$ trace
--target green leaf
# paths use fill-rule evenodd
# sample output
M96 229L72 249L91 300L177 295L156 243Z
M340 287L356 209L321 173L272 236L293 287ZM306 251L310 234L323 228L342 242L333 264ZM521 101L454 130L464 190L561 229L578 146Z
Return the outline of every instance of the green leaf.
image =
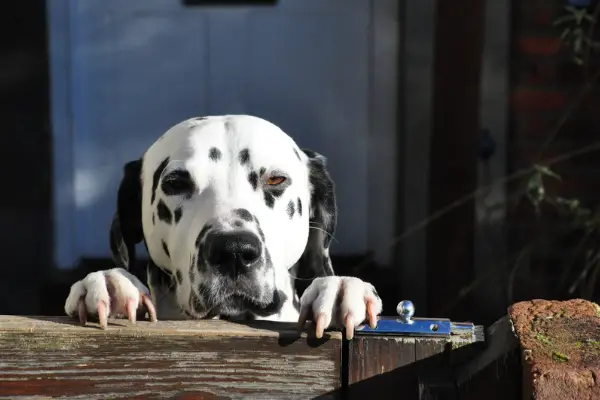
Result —
M534 167L535 171L539 172L540 174L544 176L548 176L554 178L558 180L562 180L562 178L548 167L543 165L535 164Z
M572 14L576 14L579 10L573 6L569 5L566 5L564 8L566 11Z
M555 200L558 204L563 205L570 209L570 211L574 211L578 209L580 207L580 203L578 199L564 199L566 198L557 197Z
M553 26L557 26L562 24L566 22L574 21L575 19L576 18L572 15L565 15L563 16L558 18L553 21L552 24Z
M571 30L570 28L566 28L562 33L560 36L560 40L563 40L570 34Z
M584 19L587 12L585 9L581 9L583 10L579 10L575 13L575 17L577 25L581 25Z
M545 189L543 185L543 181L542 174L536 171L530 178L527 184L527 188L526 192L527 196L536 209L536 212L539 212L539 206L541 202L545 200Z

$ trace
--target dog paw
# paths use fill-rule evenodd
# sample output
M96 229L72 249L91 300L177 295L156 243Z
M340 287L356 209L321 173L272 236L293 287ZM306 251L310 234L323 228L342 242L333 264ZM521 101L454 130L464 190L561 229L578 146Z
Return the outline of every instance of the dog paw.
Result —
M87 321L89 315L97 315L101 328L106 329L108 317L121 318L126 317L135 324L138 309L145 307L152 322L157 320L155 308L152 302L148 288L136 277L121 267L107 270L90 273L83 279L73 284L65 303L65 311L68 316L77 317L84 326Z
M309 318L316 323L316 338L322 338L325 329L331 326L344 327L347 339L353 339L355 328L368 319L369 325L374 329L377 324L377 316L382 312L382 302L373 285L354 277L329 276L314 279L310 286L304 292L300 300L300 309L299 324L303 327Z

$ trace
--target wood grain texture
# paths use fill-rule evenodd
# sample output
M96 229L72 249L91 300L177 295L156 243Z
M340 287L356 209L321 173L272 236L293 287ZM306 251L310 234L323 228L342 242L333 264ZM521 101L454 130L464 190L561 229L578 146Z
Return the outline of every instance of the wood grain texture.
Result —
M348 387L344 389L348 399L356 399L370 397L381 399L386 398L401 398L407 400L448 399L447 392L454 392L456 382L451 371L454 366L472 357L475 352L479 350L484 342L482 327L477 326L473 335L453 335L449 338L441 338L374 336L362 336L358 334L348 345Z
M149 323L140 321L134 326L123 320L111 320L107 331L100 330L94 323L83 327L66 318L0 316L0 398L15 398L32 396L92 399L121 398L190 398L203 399L226 398L312 398L316 396L336 397L341 385L341 357L342 338L339 332L329 332L322 340L298 331L291 324L269 323L254 323L250 326L222 321L185 321Z

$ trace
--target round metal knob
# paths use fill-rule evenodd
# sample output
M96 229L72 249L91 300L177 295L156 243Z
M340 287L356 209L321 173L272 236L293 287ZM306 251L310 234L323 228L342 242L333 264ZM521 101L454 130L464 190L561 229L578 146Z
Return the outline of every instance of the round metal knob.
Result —
M412 323L412 317L414 316L415 310L414 304L411 301L407 300L402 300L397 306L396 310L402 322L407 323Z

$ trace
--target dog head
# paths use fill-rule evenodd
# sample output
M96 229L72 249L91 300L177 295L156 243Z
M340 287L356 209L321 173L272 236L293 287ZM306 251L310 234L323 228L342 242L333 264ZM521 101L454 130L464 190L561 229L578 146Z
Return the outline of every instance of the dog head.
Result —
M141 160L128 163L119 189L117 207L110 234L111 247L116 263L130 269L135 261L134 245L144 240L152 262L172 277L179 305L183 311L197 318L215 316L234 316L249 312L258 315L269 315L277 312L290 293L290 280L297 276L301 285L314 277L333 275L329 253L329 247L336 223L336 207L334 185L326 169L324 157L312 151L300 149L292 139L275 125L260 118L243 115L206 117L187 120L172 127L148 149Z

